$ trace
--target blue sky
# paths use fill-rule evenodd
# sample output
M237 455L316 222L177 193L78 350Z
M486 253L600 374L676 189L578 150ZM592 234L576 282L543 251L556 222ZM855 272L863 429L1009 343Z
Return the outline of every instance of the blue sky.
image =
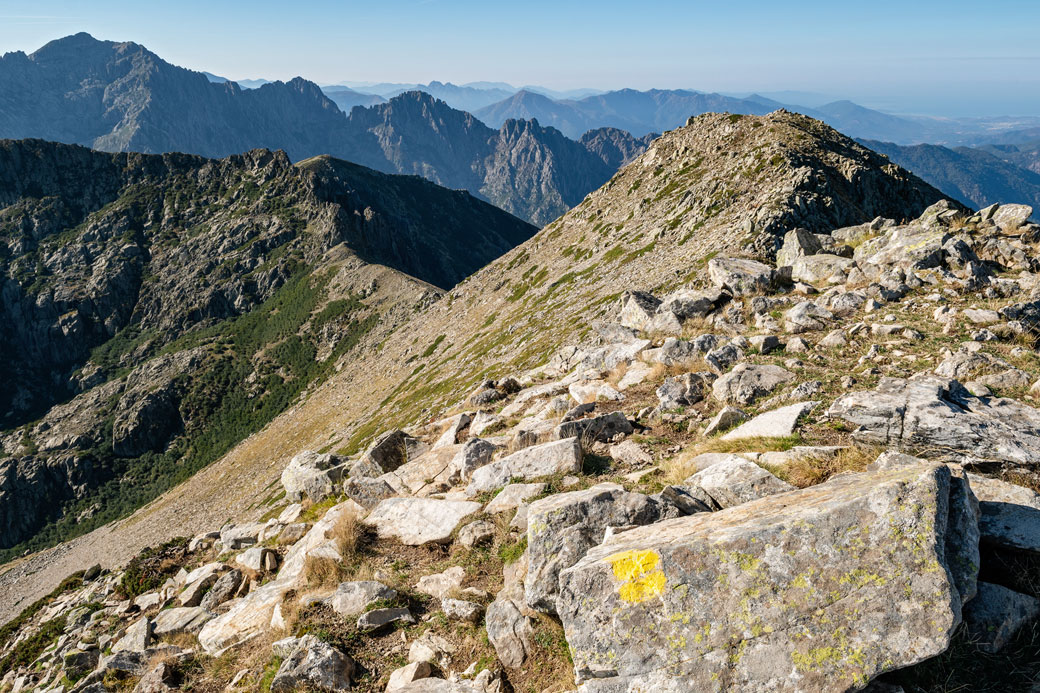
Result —
M821 92L890 111L960 115L1040 115L1040 3L1036 0L994 0L979 2L917 0L857 2L700 1L588 2L529 0L524 3L479 2L475 0L383 0L379 2L238 2L219 0L165 3L100 0L72 2L0 0L0 51L32 51L49 40L82 30L104 39L140 42L172 63L237 79L260 77L283 80L299 75L324 84L345 81L501 81L561 88L684 88L731 92L793 90Z

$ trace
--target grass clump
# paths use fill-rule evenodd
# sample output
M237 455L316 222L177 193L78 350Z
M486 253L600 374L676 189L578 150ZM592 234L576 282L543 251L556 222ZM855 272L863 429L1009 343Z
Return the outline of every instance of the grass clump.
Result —
M498 548L498 555L503 564L512 564L521 558L527 548L527 537L525 533L517 541L503 544Z

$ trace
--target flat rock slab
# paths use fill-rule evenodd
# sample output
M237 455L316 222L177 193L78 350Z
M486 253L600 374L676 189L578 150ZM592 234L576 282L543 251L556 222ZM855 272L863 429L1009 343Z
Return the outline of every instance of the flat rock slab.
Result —
M532 479L559 473L572 474L580 472L583 458L580 441L575 437L529 447L499 459L474 471L466 492L469 497L504 487L514 479Z
M381 538L395 538L407 545L420 545L428 543L449 543L452 534L464 518L481 510L481 503L469 501L454 501L425 498L390 498L380 502L365 519L365 523L374 527Z
M761 414L755 417L722 436L722 440L735 440L760 437L767 438L787 437L793 434L799 419L820 402L811 401L790 405Z
M875 390L850 393L836 400L828 411L828 416L842 419L859 427L852 436L859 441L903 448L932 448L971 454L980 458L1027 464L1040 463L1040 411L1012 399L974 397L958 381L935 376L914 379L882 378Z
M513 510L529 499L542 493L547 485L543 483L532 483L528 484L510 484L504 487L485 507L485 511L490 514L496 514Z
M590 550L580 561L560 573L557 607L572 654L577 680L588 691L853 691L881 672L913 664L943 652L961 619L962 604L975 593L978 554L977 513L964 484L945 465L929 464L876 473L847 474L815 487L769 497L716 513L702 513L629 530Z

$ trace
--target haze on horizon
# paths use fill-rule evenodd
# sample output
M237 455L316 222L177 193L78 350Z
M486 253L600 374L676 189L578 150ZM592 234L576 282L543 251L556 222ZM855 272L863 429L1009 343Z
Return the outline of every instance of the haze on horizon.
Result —
M521 6L463 0L384 0L378 3L320 1L289 6L268 0L214 3L186 0L174 6L99 0L87 8L70 0L11 0L0 4L0 50L33 52L48 41L85 30L100 39L141 43L171 63L233 79L289 79L298 75L322 84L353 82L507 82L517 86L536 84L555 89L682 88L729 93L809 91L891 112L957 116L994 115L1040 115L1040 3L1024 0L995 0L984 5L961 0L906 2L879 0L868 5L805 0L796 7L763 0L734 4L653 0L636 6L614 0L563 3L534 0Z

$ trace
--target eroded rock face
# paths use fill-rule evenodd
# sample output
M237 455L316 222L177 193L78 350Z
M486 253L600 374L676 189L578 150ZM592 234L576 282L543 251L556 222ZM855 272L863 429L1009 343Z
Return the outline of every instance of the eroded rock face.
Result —
M1040 463L1040 411L1014 400L1001 398L981 398L973 396L956 380L930 376L916 379L883 378L875 390L851 393L836 400L827 412L829 416L842 419L859 427L853 436L860 441L908 448L923 447L968 453L984 459L998 459L1026 463Z
M975 592L978 558L971 506L956 490L959 484L944 465L925 464L876 473L845 475L813 488L773 496L715 513L694 515L628 531L591 550L577 564L561 571L557 606L574 659L576 677L590 691L681 690L712 691L845 691L862 685L881 672L915 663L945 650L961 617L962 604Z

